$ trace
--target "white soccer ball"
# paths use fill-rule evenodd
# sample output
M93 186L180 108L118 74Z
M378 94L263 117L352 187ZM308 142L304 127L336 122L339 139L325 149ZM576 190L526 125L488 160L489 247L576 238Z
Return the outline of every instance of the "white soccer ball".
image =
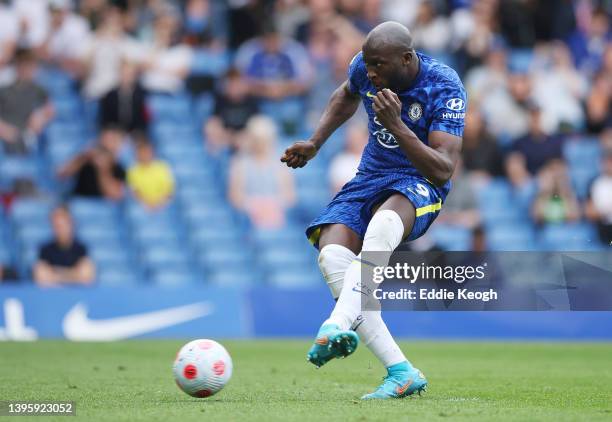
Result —
M224 347L220 344L212 340L206 339L198 339L185 344L178 352L174 362L173 369L175 380L179 388L186 393L194 397L203 398L209 397L220 391L227 383L231 378L233 366L231 357Z

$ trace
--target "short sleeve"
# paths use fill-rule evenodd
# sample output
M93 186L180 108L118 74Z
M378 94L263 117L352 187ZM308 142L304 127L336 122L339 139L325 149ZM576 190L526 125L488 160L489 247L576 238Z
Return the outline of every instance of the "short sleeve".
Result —
M116 163L113 167L112 173L114 178L122 182L125 182L126 178L126 171L120 164Z
M350 92L354 94L359 94L360 89L364 83L364 78L367 78L367 74L365 69L365 65L363 61L362 52L359 52L354 56L349 65L348 76L348 87Z
M83 244L79 242L75 242L75 257L77 262L81 259L88 256L88 254L87 247Z
M464 87L459 83L449 82L440 88L436 89L432 92L432 96L434 104L429 132L434 131L442 131L459 137L463 136L464 123L467 106L467 97Z
M38 258L39 260L47 263L50 264L52 263L52 259L51 246L47 244L41 247L39 251Z

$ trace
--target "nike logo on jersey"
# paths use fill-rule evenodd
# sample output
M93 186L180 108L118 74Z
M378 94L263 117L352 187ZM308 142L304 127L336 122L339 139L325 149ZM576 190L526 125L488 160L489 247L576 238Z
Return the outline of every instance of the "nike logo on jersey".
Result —
M371 92L368 91L366 94L367 97L371 98L375 98L376 96L376 95L371 93Z

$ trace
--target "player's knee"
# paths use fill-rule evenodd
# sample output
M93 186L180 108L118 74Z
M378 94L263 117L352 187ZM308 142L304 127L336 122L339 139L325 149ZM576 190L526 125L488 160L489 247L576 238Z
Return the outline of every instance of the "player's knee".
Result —
M400 217L394 210L381 210L375 213L367 228L363 245L363 251L393 251L401 242L404 231L404 226Z
M327 274L334 274L340 272L344 273L350 264L357 256L349 249L341 245L335 244L329 244L322 248L319 254L318 261L319 267L325 278Z
M319 254L318 261L319 267L323 276L328 284L334 298L338 297L342 289L344 274L351 263L357 256L349 249L341 245L335 244L329 244L322 248Z

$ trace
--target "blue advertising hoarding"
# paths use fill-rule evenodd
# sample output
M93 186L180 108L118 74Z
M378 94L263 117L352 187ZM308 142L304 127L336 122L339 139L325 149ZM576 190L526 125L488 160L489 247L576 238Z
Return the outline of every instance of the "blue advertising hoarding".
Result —
M132 338L198 338L311 337L331 310L334 303L325 287L302 289L281 289L267 286L249 289L239 289L204 286L179 289L166 289L155 287L125 288L64 288L44 289L28 286L0 286L0 340L32 340L38 338L64 338L77 341L108 341ZM447 339L521 339L546 340L612 340L612 312L431 312L385 312L385 318L393 335L404 338Z

